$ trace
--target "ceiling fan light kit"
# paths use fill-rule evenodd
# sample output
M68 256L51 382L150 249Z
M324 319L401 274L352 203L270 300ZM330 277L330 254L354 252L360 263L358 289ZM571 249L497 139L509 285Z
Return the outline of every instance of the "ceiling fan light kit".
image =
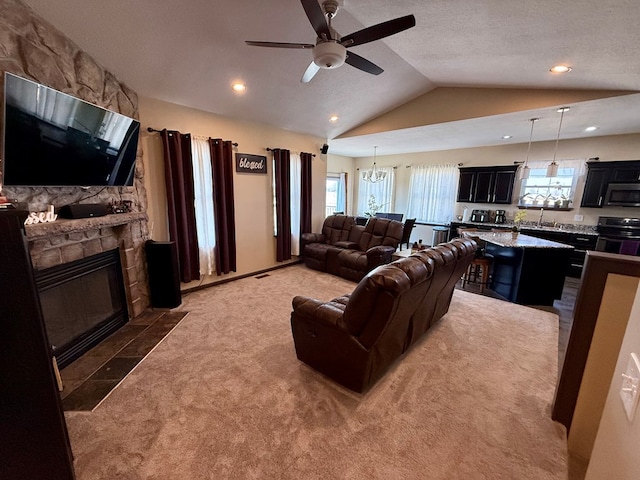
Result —
M378 75L382 73L383 69L366 59L352 52L347 52L347 48L364 44L390 36L415 26L415 19L414 15L408 15L374 25L352 33L341 38L331 25L332 19L338 10L339 4L337 0L324 0L321 7L316 0L300 0L310 23L317 35L316 44L304 43L273 42L257 41L244 41L248 45L253 46L282 48L313 49L313 60L302 75L301 82L306 83L310 81L320 69L335 69L346 63L369 74Z
M330 69L336 68L343 65L345 62L347 54L346 48L336 42L328 42L320 43L314 48L313 53L314 58L313 62L321 68Z

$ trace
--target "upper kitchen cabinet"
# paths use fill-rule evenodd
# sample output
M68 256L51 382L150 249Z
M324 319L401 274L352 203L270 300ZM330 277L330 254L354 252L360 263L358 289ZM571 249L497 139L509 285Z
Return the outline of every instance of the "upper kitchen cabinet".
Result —
M460 168L460 175L457 202L480 203L510 204L512 199L513 187L517 169L516 165L511 166L479 167L472 167Z
M607 190L610 184L624 183L625 184L640 184L640 161L614 161L610 162L587 162L588 171L585 183L585 187L581 203L581 207L595 207L597 208L605 206Z

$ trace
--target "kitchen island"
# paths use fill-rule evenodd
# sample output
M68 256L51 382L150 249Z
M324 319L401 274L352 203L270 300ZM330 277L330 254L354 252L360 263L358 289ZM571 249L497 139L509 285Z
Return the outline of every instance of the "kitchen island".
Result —
M565 279L570 263L570 257L574 247L569 245L526 235L520 233L514 238L510 232L503 233L497 232L479 232L471 234L475 237L486 243L486 253L493 256L492 274L489 287L495 293L507 300L519 304L552 306L554 301L561 298Z

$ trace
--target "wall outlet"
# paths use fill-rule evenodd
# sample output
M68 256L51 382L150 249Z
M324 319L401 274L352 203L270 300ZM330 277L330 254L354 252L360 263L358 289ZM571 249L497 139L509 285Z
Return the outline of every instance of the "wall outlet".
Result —
M627 417L630 422L633 421L634 415L637 408L638 400L640 396L640 361L635 353L631 353L625 373L622 374L623 380L620 395Z
M584 217L584 216L580 214L576 214L575 216L574 214L574 221L578 221L579 222L583 221Z

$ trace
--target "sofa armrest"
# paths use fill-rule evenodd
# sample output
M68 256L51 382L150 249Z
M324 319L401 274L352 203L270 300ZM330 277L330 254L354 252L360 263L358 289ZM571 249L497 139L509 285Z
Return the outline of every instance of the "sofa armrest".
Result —
M297 296L292 299L293 314L299 318L334 327L344 330L341 321L344 313L345 303L333 301L327 302L323 302L309 297L301 296Z
M313 243L325 243L325 237L323 234L319 233L303 233L300 237L304 244Z
M378 246L370 248L366 252L369 267L371 268L383 264L390 263L392 258L392 254L396 251L396 248L389 246Z
M349 241L337 241L333 246L344 249L350 249L359 250L359 246L357 242Z

